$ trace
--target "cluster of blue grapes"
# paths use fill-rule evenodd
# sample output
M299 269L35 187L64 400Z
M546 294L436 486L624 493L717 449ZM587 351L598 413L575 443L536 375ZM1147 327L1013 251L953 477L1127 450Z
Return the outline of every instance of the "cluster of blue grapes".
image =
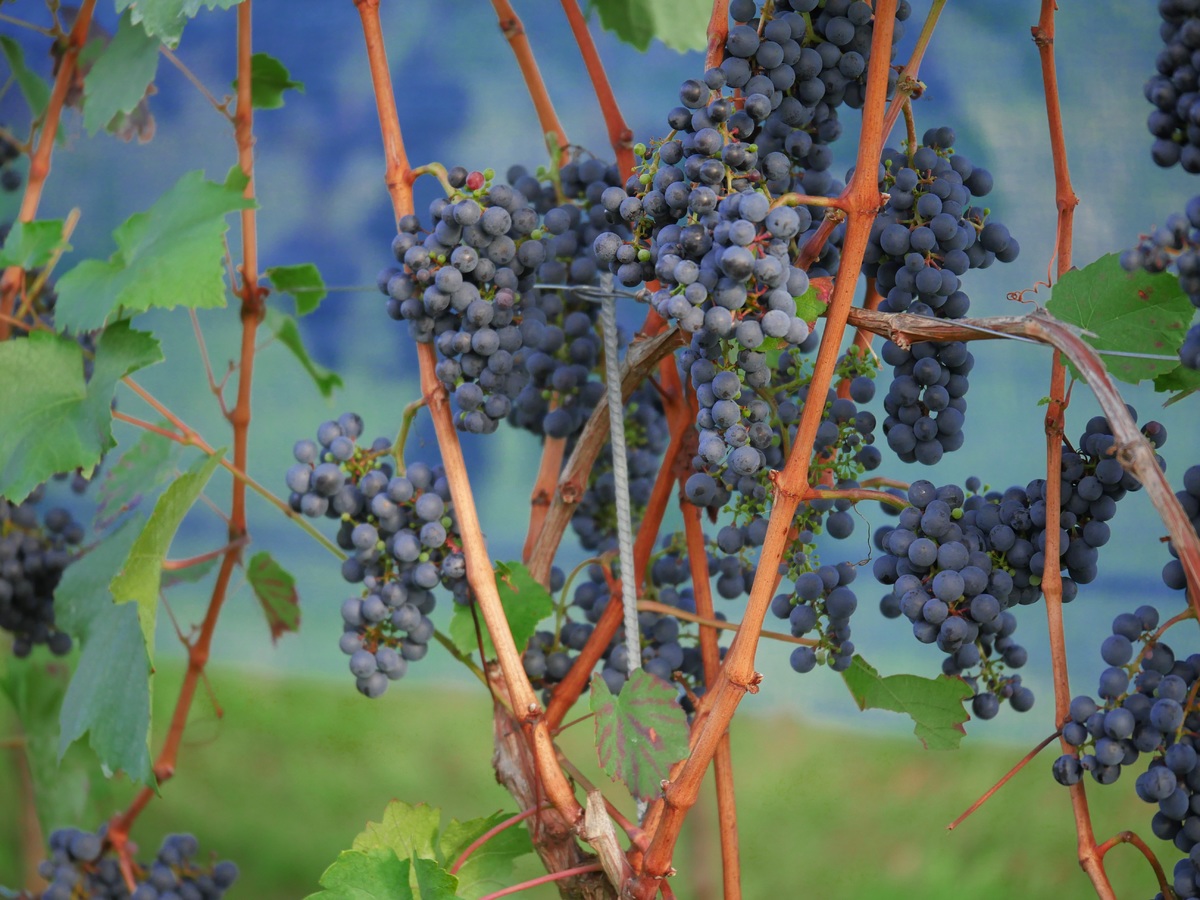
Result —
M459 544L448 484L442 472L423 463L411 463L403 475L394 474L388 438L377 438L367 450L355 443L363 428L362 418L351 412L318 427L317 441L301 440L294 447L295 464L285 473L293 509L308 516L340 519L337 545L352 553L341 566L345 581L363 585L363 594L346 599L341 608L344 629L338 646L350 657L349 666L360 692L371 698L381 696L390 681L403 677L409 664L425 657L435 627L428 617L437 604L433 590L441 585L449 589L457 603L469 602L465 560Z
M911 156L891 148L885 149L882 187L890 197L873 225L864 265L866 275L876 278L876 289L883 298L879 309L952 319L966 316L970 300L961 287L961 276L970 268L986 268L995 261L1008 262L1018 257L1019 245L1003 224L989 220L987 211L970 205L973 198L985 196L993 187L990 173L953 150L954 130L944 127L926 130L920 147L910 148ZM975 360L964 342L920 342L904 349L889 340L883 347L882 358L894 368L894 378L883 403L887 416L882 426L889 445L902 461L932 465L962 445L968 376Z
M1101 644L1101 656L1108 666L1100 676L1097 695L1102 703L1084 694L1071 700L1069 719L1061 726L1064 741L1076 749L1055 759L1051 772L1058 783L1069 786L1079 782L1086 770L1099 784L1111 784L1120 778L1123 767L1135 764L1143 753L1151 756L1149 767L1137 777L1134 787L1139 798L1158 807L1151 821L1151 829L1159 839L1172 842L1185 856L1174 867L1173 887L1177 898L1193 898L1200 894L1200 759L1195 735L1200 729L1200 712L1195 703L1195 683L1200 675L1200 653L1180 659L1156 633L1160 613L1152 606L1141 606L1133 613L1122 613L1113 620L1111 635Z
M71 650L73 643L70 635L58 629L55 622L54 593L65 569L75 559L85 535L85 528L63 507L43 508L47 486L42 484L21 504L14 504L0 497L0 628L13 634L12 652L18 657L27 657L35 645L45 645L54 655L63 656Z
M1142 269L1151 273L1163 272L1173 267L1178 274L1181 288L1188 296L1194 306L1200 309L1200 195L1188 201L1184 214L1174 213L1168 216L1165 224L1142 238L1137 246L1120 254L1120 263L1125 270L1130 272ZM1200 369L1200 325L1193 325L1189 330L1179 351L1181 363L1190 369Z
M1013 578L994 557L987 533L978 524L978 514L987 504L978 493L968 498L965 491L954 484L937 487L925 479L911 483L906 496L911 505L900 512L897 525L876 531L876 545L885 552L873 563L876 580L892 587L879 606L887 618L907 617L918 642L934 644L946 655L942 668L946 675L960 676L976 685L972 706L977 718L995 717L1003 698L1019 712L1032 708L1034 696L1015 676L1005 676L1003 670L1021 668L1027 661L1027 651L1012 638L1016 625L1015 617L1005 610L1012 603Z
M643 384L636 389L625 406L625 433L629 481L629 496L635 533L650 498L654 483L663 463L661 458L667 447L670 437L660 396L652 385ZM611 445L606 443L592 468L587 486L573 515L571 525L584 549L596 554L617 550L616 490Z
M1189 468L1185 473L1183 479L1183 490L1176 492L1176 496L1190 520L1193 529L1200 535L1200 464ZM1172 543L1168 545L1172 558L1164 567L1162 574L1163 581L1171 589L1182 590L1187 587L1185 571L1178 557L1178 552Z
M1187 0L1159 0L1158 7L1161 18L1160 34L1165 45L1156 60L1157 73L1145 83L1144 96L1155 108L1148 117L1147 126L1154 139L1150 154L1157 165L1168 168L1178 164L1189 173L1200 173L1200 52L1200 8Z
M530 376L513 404L508 421L533 433L562 438L577 435L604 393L603 383L596 375L602 355L602 343L597 328L598 304L574 291L528 285L524 276L520 288L522 299L521 327L526 346L515 353L515 363ZM617 167L594 158L562 164L553 180L536 178L518 165L507 171L508 183L524 194L542 219L532 236L545 246L545 259L535 270L537 285L589 286L596 284L598 269L592 245L598 234L611 228L600 198L605 190L619 185ZM619 344L624 345L626 335L619 333Z
M103 826L96 834L75 829L61 829L50 834L49 857L39 865L38 874L49 883L41 893L16 895L29 900L75 900L82 897L91 900L220 900L237 879L239 873L237 865L227 860L205 866L194 860L199 850L197 839L192 834L171 834L164 839L155 859L149 863L132 862L132 870L136 883L132 893L124 881L117 858L109 853L105 841L105 830Z
M837 565L823 565L795 577L793 593L780 593L772 599L771 611L777 618L788 619L792 636L804 637L816 632L817 646L799 645L791 652L790 662L792 669L801 674L812 671L819 662L826 662L835 672L849 669L855 648L851 640L850 620L858 605L857 597L849 586L855 579L858 570L852 563L844 562Z

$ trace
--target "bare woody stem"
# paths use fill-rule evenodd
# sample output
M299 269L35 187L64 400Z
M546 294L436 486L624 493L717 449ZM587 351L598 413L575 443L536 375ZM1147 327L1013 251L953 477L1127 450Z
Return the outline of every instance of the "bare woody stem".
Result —
M558 117L539 69L522 22L508 0L491 0L498 19L499 27L513 51L538 117L543 137L555 141L563 163L569 160L569 143L564 129ZM378 6L378 0L356 0L361 10L364 5Z
M460 445L445 390L435 375L435 351L431 344L416 345L423 397L431 415L462 538L468 582L495 648L509 699L530 743L546 795L568 823L580 821L583 811L556 759L552 740L542 711L524 668L501 604ZM390 157L404 162L403 168L387 180L396 220L413 212L410 174L394 100L378 11L378 0L356 0L363 26L381 130Z
M577 0L560 0L594 88L606 125L608 135L622 183L631 175L634 163L632 148L633 142L633 133L626 123L620 109L586 21L581 13Z
M1118 844L1126 843L1131 844L1139 850L1151 866L1153 870L1163 896L1169 900L1175 900L1176 896L1164 871L1161 864L1152 850L1137 834L1131 831L1123 831L1108 840L1097 848L1098 855L1102 857L1110 850Z
M78 56L86 42L95 6L95 0L84 0L79 9L77 17L69 35L32 154L25 189L17 218L20 223L28 223L35 219L44 187L50 171L52 154L64 104L76 72ZM16 295L24 278L22 266L14 265L5 269L0 277L0 340L7 340L11 332L11 317L14 311Z
M707 46L705 64L706 69L715 67L720 65L728 32L729 15L728 10L729 0L713 0L711 16L707 28Z
M189 649L187 667L164 744L155 762L154 773L159 785L173 776L191 704L209 658L212 639L219 616L226 598L231 577L246 542L247 528L245 508L246 481L234 477L228 532L229 544L223 556L199 635ZM252 208L242 211L242 248L241 283L237 291L242 300L241 311L242 333L236 404L228 416L234 435L234 467L244 473L247 469L249 429L251 418L251 392L257 330L263 314L262 294L258 284L256 210ZM237 50L238 86L235 132L240 168L248 180L243 196L252 200L254 196L253 161L252 59L252 0L245 0L238 8ZM115 832L122 850L130 828L155 792L155 788L147 787L142 789L126 811L113 819L109 830L110 838Z
M695 739L690 755L664 789L664 811L645 858L643 871L632 887L636 900L650 900L658 890L658 882L669 871L672 852L684 818L697 797L703 775L716 750L743 695L756 690L760 677L753 669L760 630L773 593L778 566L786 550L790 527L797 507L807 487L813 447L822 412L819 404L805 405L793 447L782 472L776 477L774 501L758 569L742 624L730 648L715 685L709 690L709 715ZM831 384L872 223L882 201L875 178L882 143L884 106L896 0L877 0L876 17L856 172L845 194L849 215L841 265L828 311L826 327L809 390L822 397Z
M957 818L947 826L947 830L953 830L975 812L1015 775L1022 769L1039 753L1060 735L1060 731L1055 731L1040 742L1030 751L1011 769L966 810Z

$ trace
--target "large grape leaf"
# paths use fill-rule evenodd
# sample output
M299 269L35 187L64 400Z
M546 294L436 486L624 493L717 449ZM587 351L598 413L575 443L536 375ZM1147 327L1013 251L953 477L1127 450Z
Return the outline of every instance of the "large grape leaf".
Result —
M972 695L972 690L965 682L942 675L932 679L911 675L895 675L883 677L859 655L855 655L851 667L843 672L843 678L860 710L872 708L908 714L915 724L914 732L927 749L957 749L965 735L962 725L969 717L963 706L963 701Z
M172 308L179 306L210 308L226 305L223 259L228 213L256 205L241 195L248 179L236 166L223 184L206 181L201 171L188 172L146 211L132 215L112 233L118 249L107 261L85 260L61 277L57 285L56 324L76 332L99 328L119 306L130 312L142 312L153 307Z
M295 90L304 93L304 83L292 80L286 67L278 60L268 54L262 52L253 54L251 64L251 107L262 109L275 109L284 106L283 94L287 90ZM232 84L233 90L237 90L239 80L235 79Z
M160 41L132 22L132 12L122 16L116 34L92 64L85 77L83 118L85 128L92 134L108 125L118 115L131 112L144 98L157 70Z
M23 660L0 654L0 694L7 696L20 721L26 760L31 778L36 809L43 832L77 823L82 819L87 804L89 787L88 769L95 766L94 758L88 760L84 747L59 763L57 752L60 731L59 716L62 701L70 681L71 671L69 658L56 658L40 651Z
M23 269L28 270L45 266L58 249L69 250L70 246L63 240L63 220L44 220L42 221L22 222L18 221L13 223L0 251L0 267L19 266Z
M1167 273L1151 274L1141 270L1131 273L1121 268L1117 254L1108 254L1085 267L1065 273L1054 287L1045 308L1058 319L1085 329L1084 340L1098 351L1110 350L1166 357L1161 359L1101 354L1105 365L1114 378L1133 384L1164 374L1179 365L1172 358L1178 353L1194 310L1175 276Z
M707 43L707 27L713 5L707 0L591 0L589 8L598 11L602 26L640 51L645 51L653 39L657 39L670 48L682 52L706 49Z
M343 387L344 383L339 375L313 362L305 347L295 318L274 308L268 307L264 321L265 325L274 332L276 338L292 353L312 379L324 397L331 397L334 389Z
M458 879L457 896L466 900L475 900L510 884L514 859L533 851L533 847L527 829L520 826L509 827L490 838L473 852L455 874ZM465 822L451 821L442 832L438 845L439 855L446 867L452 866L469 846L484 834L510 818L509 814L501 812L488 817L472 819Z
M340 853L337 859L320 877L320 886L325 889L309 896L306 900L413 900L414 895L410 883L410 859L400 859L390 849L375 849L368 851L351 850Z
M200 11L201 7L227 9L238 4L242 0L116 0L116 11L120 13L129 8L134 24L140 24L147 34L160 40L173 48L178 45L184 25Z
M495 572L496 582L502 605L517 648L522 651L534 634L538 624L554 611L554 601L548 591L534 579L525 566L518 562L498 563ZM461 653L469 654L478 649L474 617L470 606L455 605L450 627L450 638ZM495 650L489 635L484 628L482 638L485 657L495 658ZM484 622L480 616L481 629Z
M154 492L175 474L182 452L182 445L153 432L143 431L135 444L126 449L115 462L105 464L103 477L96 494L97 506L92 526L98 530L106 530L127 512L137 507L146 496Z
M83 644L83 651L62 704L58 748L60 759L75 741L87 734L89 743L107 772L124 771L133 779L147 784L152 778L149 740L151 721L151 665L134 605L115 606L108 585L124 564L145 522L135 515L67 568L55 593L56 623Z
M114 603L135 603L148 654L153 658L153 645L162 573L162 563L179 526L205 486L223 456L223 449L200 459L170 485L158 500L150 517L134 544L121 570L110 582Z
M276 562L270 554L264 551L254 555L246 566L247 578L265 613L273 641L277 641L283 633L298 631L300 620L299 601L294 578Z
M390 849L400 858L407 859L413 856L433 858L437 832L441 817L440 810L425 804L412 805L394 799L386 806L381 822L368 822L365 830L356 837L351 848L357 851L370 851L380 849Z
M316 310L327 294L323 280L316 265L309 263L295 265L270 267L263 273L270 281L275 291L292 295L296 302L297 316L303 316Z
M163 359L157 340L152 335L132 330L126 321L107 328L97 343L92 378L85 383L82 350L74 340L44 332L32 332L27 338L0 343L0 460L0 495L17 502L53 474L81 468L89 474L103 453L115 445L111 433L111 404L117 382L126 375Z
M647 800L658 795L672 765L685 757L688 751L688 728L685 714L677 701L676 688L639 668L616 696L612 694L603 678L596 676L592 681L590 705L595 717L595 739L599 763L609 776L625 783L635 797Z
M51 93L50 85L25 65L23 48L12 37L4 36L0 38L0 47L11 69L11 77L15 80L35 119L41 117L48 103Z

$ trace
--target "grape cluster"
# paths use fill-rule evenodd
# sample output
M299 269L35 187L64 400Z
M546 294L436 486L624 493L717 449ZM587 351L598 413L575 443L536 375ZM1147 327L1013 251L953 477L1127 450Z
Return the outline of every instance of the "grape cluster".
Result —
M1057 758L1051 769L1056 782L1068 786L1079 782L1086 771L1100 784L1110 784L1119 779L1123 768L1135 764L1143 754L1151 756L1149 767L1136 778L1134 788L1141 800L1159 806L1150 823L1153 833L1186 855L1174 867L1174 890L1179 899L1200 896L1200 762L1195 734L1200 730L1200 712L1195 703L1195 684L1200 675L1200 653L1181 660L1156 631L1160 613L1152 606L1141 606L1133 613L1122 613L1113 620L1112 634L1101 643L1101 655L1108 667L1100 675L1097 694L1100 702L1084 694L1071 700L1069 720L1061 727L1064 741L1076 749Z
M1144 96L1155 108L1148 117L1147 127L1154 140L1151 150L1151 157L1157 165L1168 169L1178 163L1188 173L1200 174L1200 52L1200 8L1188 0L1161 0L1157 5L1162 21L1160 33L1165 46L1156 59L1157 72L1145 83Z
M40 864L37 872L50 884L41 894L17 896L31 900L74 900L81 897L90 900L220 900L239 877L238 866L229 860L205 866L195 860L200 846L192 834L171 834L164 839L155 859L149 863L131 862L136 886L131 893L123 878L117 859L105 842L106 829L102 827L96 834L71 828L54 831L49 840L49 857Z
M1183 479L1183 489L1175 494L1195 530L1200 535L1200 464L1189 468L1185 473ZM1183 590L1187 587L1186 574L1178 556L1178 552L1172 543L1167 546L1173 558L1164 566L1162 573L1163 582L1170 588L1176 590Z
M1161 273L1173 267L1178 274L1180 286L1195 307L1200 308L1200 195L1189 200L1183 214L1175 213L1168 216L1164 225L1157 228L1150 234L1142 236L1137 246L1120 254L1120 263L1125 270L1130 272L1142 269L1151 273ZM1187 333L1179 351L1181 363L1190 369L1200 369L1200 325L1193 325Z
M795 577L793 593L780 593L772 599L771 611L777 618L788 619L792 636L803 637L816 632L816 646L800 645L791 652L790 662L792 669L799 673L811 672L819 662L825 662L835 671L843 671L850 667L855 648L850 638L850 618L857 608L857 598L850 586L858 571L852 563L844 562L835 566L823 565Z
M61 656L69 652L73 644L71 636L55 627L54 592L66 567L75 559L86 532L66 508L58 507L42 509L47 487L42 484L21 504L14 504L0 497L0 627L14 635L13 654L19 657L26 657L35 645L46 645L53 654Z
M983 719L995 717L1003 698L1019 712L1032 708L1034 696L1015 676L1004 676L1003 670L1023 667L1028 654L1013 638L1017 620L1007 609L1012 602L1013 578L994 558L987 534L970 514L984 508L984 498L976 494L969 498L957 485L936 486L922 479L911 484L906 497L911 505L900 512L897 526L881 528L875 541L884 554L874 561L875 579L893 589L881 602L881 612L891 619L902 615L912 623L914 636L922 643L935 644L946 654L942 672L974 681L977 691L972 701L975 715Z
M597 326L598 304L574 291L523 284L521 327L527 345L517 352L515 362L530 376L512 406L508 421L521 428L552 437L571 437L578 433L605 392L598 374L602 357L602 343ZM534 234L545 247L545 260L535 268L536 285L590 286L597 282L598 267L592 245L598 234L611 228L600 200L604 190L620 184L616 166L594 158L563 164L551 178L537 178L518 165L507 172L507 181L527 198L542 219ZM619 333L619 345L626 343L623 331Z
M864 262L864 272L875 279L883 310L952 319L966 316L970 303L959 278L970 268L988 268L994 261L1009 262L1018 257L1019 245L1004 225L990 220L987 211L970 205L973 198L985 196L993 187L990 173L953 150L954 130L943 127L926 130L921 145L908 154L889 148L884 151L884 171L881 187L890 197L873 226ZM902 461L931 465L962 445L968 377L975 360L964 342L922 342L903 348L888 340L881 351L884 361L893 367L893 380L886 396L883 429L889 446Z
M449 589L457 603L469 602L465 560L459 543L448 484L442 472L423 463L411 463L403 475L394 474L390 440L378 437L367 450L355 443L363 428L362 419L352 412L320 425L316 441L300 440L294 447L295 464L285 473L293 509L308 516L340 519L337 545L352 553L341 566L345 581L363 585L363 594L346 599L340 610L345 627L338 646L350 657L349 666L360 692L372 698L382 695L390 681L403 677L409 664L425 657L435 627L428 617L437 604L433 589L441 585Z
M0 122L0 190L8 193L15 192L21 185L23 178L20 172L11 165L22 155L19 146L7 137L4 124Z

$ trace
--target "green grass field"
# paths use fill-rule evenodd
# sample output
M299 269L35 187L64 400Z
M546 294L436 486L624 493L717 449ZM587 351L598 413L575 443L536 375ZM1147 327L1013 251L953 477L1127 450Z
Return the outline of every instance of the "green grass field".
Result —
M736 768L744 895L755 900L798 897L823 898L1083 898L1094 896L1074 857L1075 839L1067 794L1048 777L1054 748L1048 749L960 828L948 834L944 827L1028 750L969 738L961 752L929 753L912 737L883 737L813 727L789 717L740 715L732 734ZM462 820L513 806L492 776L488 702L485 694L400 683L380 701L368 702L343 683L224 669L213 673L213 686L226 715L218 722L209 703L198 700L175 777L139 821L133 837L153 849L166 831L192 831L203 849L237 861L244 875L229 897L263 900L296 900L315 890L320 873L391 798L429 803ZM679 898L720 896L715 810L707 793L676 854ZM1149 836L1149 808L1135 798L1129 773L1117 786L1089 791L1099 837L1127 828L1138 830L1159 852L1169 872L1177 852ZM0 764L0 885L18 881L17 788L9 749ZM1108 857L1118 897L1146 898L1156 891L1150 869L1133 849L1122 845ZM602 784L590 750L591 724L585 721L562 734L563 748ZM168 669L156 687L157 722L167 721L178 673ZM119 785L100 812L107 815L130 791ZM540 874L531 855L520 870L524 878ZM548 887L520 895L537 899L558 896Z

